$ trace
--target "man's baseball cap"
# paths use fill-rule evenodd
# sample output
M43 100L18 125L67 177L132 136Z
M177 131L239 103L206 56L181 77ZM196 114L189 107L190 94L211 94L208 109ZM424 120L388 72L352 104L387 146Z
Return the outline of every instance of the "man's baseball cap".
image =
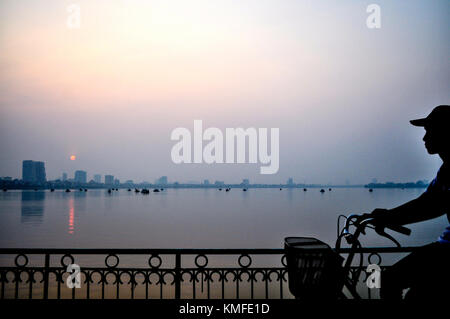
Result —
M450 105L440 105L435 107L432 111L427 117L419 119L411 120L410 123L415 126L426 127L439 127L443 128L446 127L450 127Z

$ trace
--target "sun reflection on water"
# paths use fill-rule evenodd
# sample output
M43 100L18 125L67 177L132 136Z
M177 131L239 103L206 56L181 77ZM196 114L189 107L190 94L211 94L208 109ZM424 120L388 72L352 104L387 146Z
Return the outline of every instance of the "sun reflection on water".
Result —
M74 199L72 198L70 199L69 200L69 229L68 233L71 234L73 234L75 229L74 224L74 217L75 219L74 212Z

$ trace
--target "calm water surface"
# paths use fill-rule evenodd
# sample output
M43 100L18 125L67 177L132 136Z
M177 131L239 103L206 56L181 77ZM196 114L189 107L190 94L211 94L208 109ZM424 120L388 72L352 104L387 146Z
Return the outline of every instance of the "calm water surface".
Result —
M59 190L52 193L48 191L9 191L0 193L0 247L108 248L281 248L285 236L311 236L319 238L334 246L336 235L336 219L339 214L366 212L378 207L390 208L417 197L424 189L377 189L372 193L362 188L337 188L322 194L316 189L312 188L305 192L301 189L250 189L246 192L236 188L228 192L212 189L167 189L162 192L144 195L122 190L108 194L105 190L73 191L69 194ZM401 235L396 236L403 245L419 245L435 240L448 223L445 216L437 219L412 226L413 234L409 237ZM388 241L369 233L364 240L364 245L391 245Z

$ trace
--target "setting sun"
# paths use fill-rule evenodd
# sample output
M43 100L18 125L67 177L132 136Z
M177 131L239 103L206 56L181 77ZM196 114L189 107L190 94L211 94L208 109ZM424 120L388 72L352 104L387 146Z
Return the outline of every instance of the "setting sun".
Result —
M76 160L76 156L75 155L71 155L70 158L71 162L72 161Z

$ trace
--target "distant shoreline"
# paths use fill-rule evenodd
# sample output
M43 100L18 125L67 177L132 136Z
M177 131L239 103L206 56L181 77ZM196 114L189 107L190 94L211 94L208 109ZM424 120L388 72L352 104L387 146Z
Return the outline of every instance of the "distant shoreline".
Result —
M411 182L403 183L395 183L391 182L383 183L371 183L364 186L365 188L369 188L373 189L378 188L426 188L430 184L419 181L415 183Z
M148 183L130 184L107 185L98 183L85 183L63 182L47 182L43 184L39 184L25 183L20 180L0 180L0 189L5 190L48 190L52 189L59 190L72 189L70 190L85 189L141 189L146 188L150 189L154 188L181 189L215 189L238 188L242 189L259 188L271 188L294 189L323 188L331 189L336 188L367 188L371 189L382 188L425 188L429 185L422 182L412 183L374 183L363 185L338 185L316 184L229 184L183 184L179 183L165 184L152 184Z
M233 184L213 185L191 184L180 184L176 185L170 184L144 184L122 185L89 185L79 184L77 185L58 186L38 185L28 185L8 187L0 186L0 189L15 190L48 190L52 189L59 190L72 189L70 190L85 189L145 189L155 189L153 188L162 189L225 189L229 188L233 189L270 188L294 189L323 188L364 188L364 185L296 185L274 184L257 184L249 185Z

